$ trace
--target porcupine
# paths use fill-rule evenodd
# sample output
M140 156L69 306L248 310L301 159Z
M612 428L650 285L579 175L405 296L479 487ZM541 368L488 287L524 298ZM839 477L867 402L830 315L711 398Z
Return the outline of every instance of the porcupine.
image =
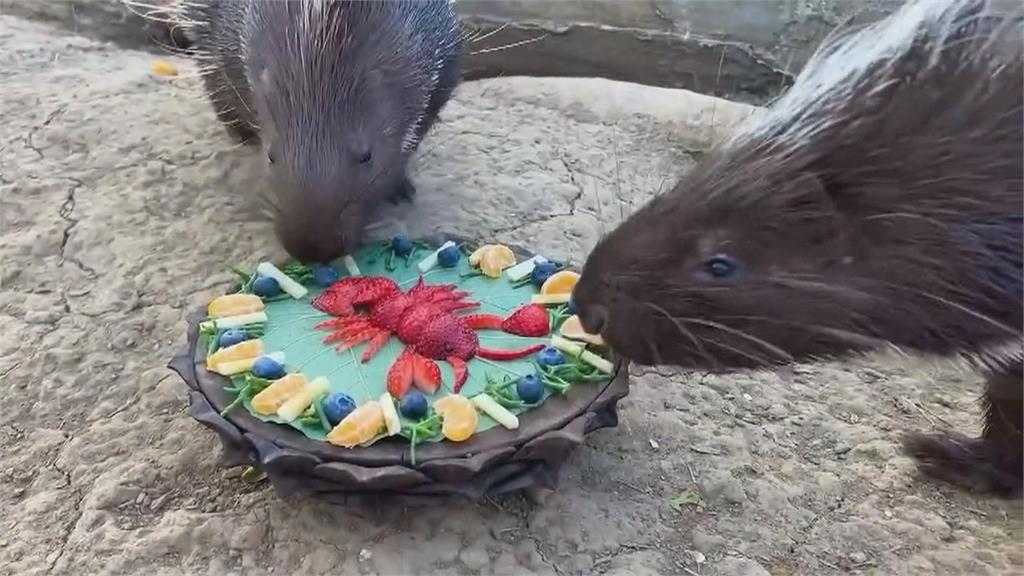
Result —
M879 22L839 30L824 41L785 95L714 149L670 191L653 199L599 242L586 261L573 296L585 329L602 333L612 347L638 364L665 364L714 370L766 367L798 360L836 359L889 346L961 360L987 374L983 432L976 439L958 433L906 435L903 445L925 474L985 493L1019 497L1024 473L1022 338L1024 207L1024 9L1020 2L985 0L914 0Z
M356 248L369 214L384 201L411 200L416 190L406 175L409 160L449 99L460 78L462 31L450 0L167 0L167 11L187 39L188 48L198 62L205 87L216 114L234 140L262 147L268 168L268 184L276 234L288 254L304 262L327 262Z

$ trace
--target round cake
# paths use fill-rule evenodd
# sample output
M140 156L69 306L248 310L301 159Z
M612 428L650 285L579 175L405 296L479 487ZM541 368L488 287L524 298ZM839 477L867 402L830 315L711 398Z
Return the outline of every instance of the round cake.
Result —
M192 416L219 433L228 465L249 464L263 470L282 496L302 491L341 496L357 493L459 494L471 497L537 486L554 489L561 464L589 431L618 424L614 405L629 392L625 368L599 337L584 333L571 305L571 293L578 274L549 259L497 243L471 244L454 239L420 242L397 236L329 264L308 266L293 262L261 262L252 270L235 269L238 285L189 317L189 348L170 363L190 386Z

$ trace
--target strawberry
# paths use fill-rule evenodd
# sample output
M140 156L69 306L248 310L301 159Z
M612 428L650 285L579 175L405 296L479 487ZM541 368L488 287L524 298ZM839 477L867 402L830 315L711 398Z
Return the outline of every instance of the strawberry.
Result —
M352 307L350 290L345 288L336 289L332 286L313 299L311 303L312 307L320 311L333 316L340 317L348 316L354 314L354 308Z
M427 394L432 394L437 391L441 383L441 374L438 365L433 361L413 353L413 382L418 389Z
M368 344L364 351L361 359L362 363L367 363L383 346L390 338L392 334L387 331L380 331Z
M458 394L468 378L468 370L465 361L457 357L450 357L446 360L452 367L454 375L453 390L453 394Z
M519 359L528 356L537 352L544 348L546 344L537 344L515 350L492 349L480 347L477 351L477 356L483 358L498 361L506 361Z
M401 399L409 390L413 382L414 363L413 354L409 349L405 349L398 356L388 371L386 379L388 392L395 398Z
M389 296L400 293L400 289L397 283L388 277L373 276L363 277L354 277L362 280L362 282L357 283L355 292L352 299L352 305L371 305Z
M530 303L522 306L512 312L501 324L501 329L507 333L529 337L538 337L547 335L550 330L548 312L543 305Z

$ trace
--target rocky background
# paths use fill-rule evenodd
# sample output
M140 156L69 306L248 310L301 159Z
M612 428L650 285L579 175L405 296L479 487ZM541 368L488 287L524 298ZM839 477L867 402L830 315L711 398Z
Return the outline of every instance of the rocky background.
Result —
M328 507L308 500L281 501L266 484L248 484L219 464L217 438L188 417L184 384L163 366L184 341L185 313L224 290L230 280L224 266L279 255L268 226L251 215L252 194L260 185L250 152L235 148L217 124L187 61L170 57L182 74L170 79L151 74L155 52L127 49L87 31L26 19L8 3L0 27L0 388L8 404L0 431L0 574L556 574L822 575L841 574L1018 574L1024 565L1020 505L982 499L921 480L899 449L899 433L914 429L978 430L979 377L904 359L883 358L718 377L663 370L635 371L619 427L599 432L567 464L560 488L539 505L517 497L409 509L388 501ZM691 167L706 149L756 108L706 95L599 80L502 78L464 84L416 159L417 204L385 211L376 234L433 230L519 242L577 263L603 232Z

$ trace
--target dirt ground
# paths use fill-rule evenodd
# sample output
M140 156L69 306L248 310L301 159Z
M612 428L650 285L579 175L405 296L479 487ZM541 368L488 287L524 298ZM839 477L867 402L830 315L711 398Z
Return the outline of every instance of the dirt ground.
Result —
M184 340L185 312L226 288L228 265L277 254L268 225L249 216L247 191L258 188L258 160L229 143L183 60L183 75L171 81L149 74L153 55L122 51L17 19L0 17L0 389L8 402L0 432L0 574L551 574L827 575L836 574L1018 574L1024 565L1020 504L985 500L920 480L897 444L900 431L950 426L977 431L977 376L888 358L719 377L637 370L617 428L598 432L568 461L559 490L538 506L519 496L432 508L404 508L389 502L331 507L307 500L281 501L266 484L248 485L218 463L219 447L214 435L188 417L184 384L164 366ZM690 94L595 81L503 80L464 85L416 162L417 205L388 211L375 233L445 231L521 242L577 263L604 230L691 166L695 158L751 108Z

